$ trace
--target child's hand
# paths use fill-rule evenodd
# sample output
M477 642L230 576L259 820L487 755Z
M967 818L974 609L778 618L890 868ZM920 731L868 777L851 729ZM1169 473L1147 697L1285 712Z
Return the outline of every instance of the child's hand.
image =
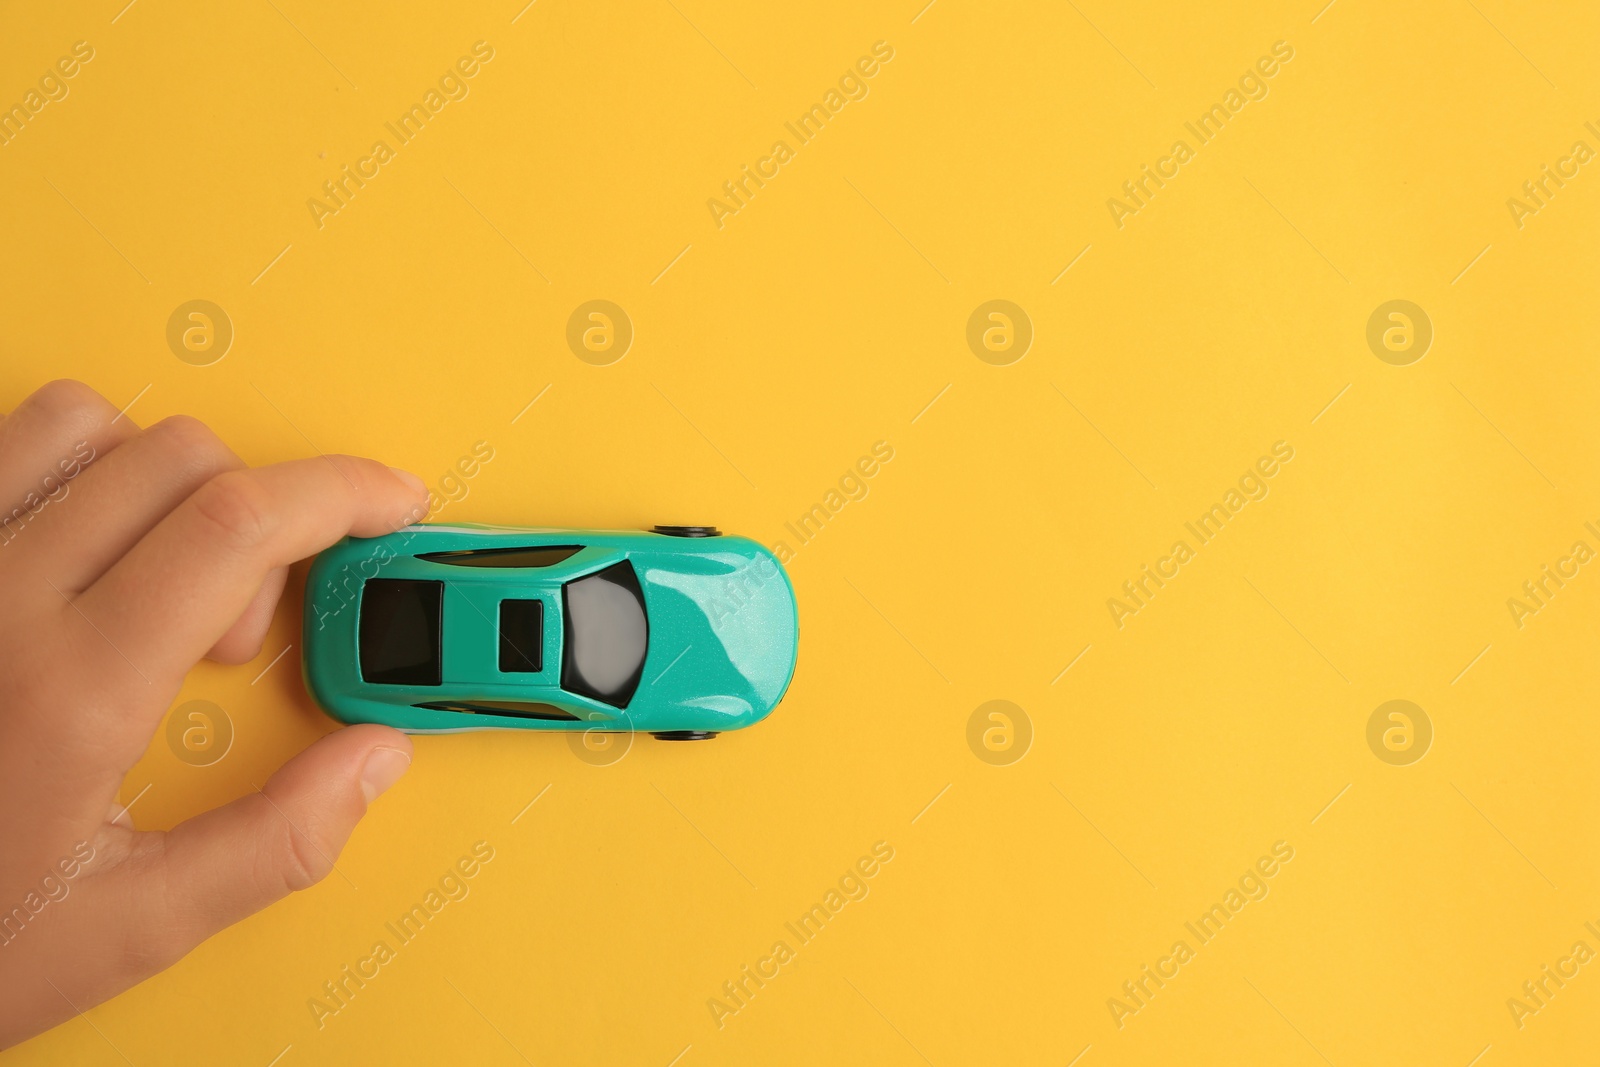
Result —
M169 966L210 935L325 876L369 803L409 767L412 745L402 733L366 724L334 732L291 759L256 792L164 832L138 832L116 800L118 788L170 708L190 667L203 657L238 665L258 655L290 565L343 537L387 534L426 513L425 490L418 478L367 460L335 455L250 470L201 422L169 418L143 431L83 384L61 380L38 390L0 425L0 1048L33 1035Z

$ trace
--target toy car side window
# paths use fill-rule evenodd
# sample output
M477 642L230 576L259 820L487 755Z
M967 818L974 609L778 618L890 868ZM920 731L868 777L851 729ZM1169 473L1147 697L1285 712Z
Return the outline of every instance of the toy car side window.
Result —
M557 706L545 703L512 701L444 701L417 703L414 707L468 714L566 721L577 721L579 717Z
M564 690L619 708L626 708L639 685L648 646L648 622L642 590L631 563L624 561L563 585L564 641L560 683Z
M416 558L431 562L460 566L490 568L540 568L557 565L584 549L582 545L554 545L546 546L509 547L438 552L418 554Z
M498 670L507 673L535 673L543 671L543 601L538 599L504 599L499 604L499 639Z
M442 619L443 581L374 578L366 581L360 601L358 631L359 663L362 677L366 682L379 684L436 686L441 684L442 664Z

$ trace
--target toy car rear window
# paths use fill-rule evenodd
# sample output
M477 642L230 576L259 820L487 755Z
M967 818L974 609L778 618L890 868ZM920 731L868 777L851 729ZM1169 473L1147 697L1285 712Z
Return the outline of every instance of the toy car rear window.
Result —
M416 558L430 562L461 566L489 568L540 568L559 564L582 550L584 545L553 545L545 546L511 547L450 551L419 554Z
M564 585L564 644L560 682L564 690L619 708L626 708L638 686L648 648L648 622L641 588L631 564L625 561Z
M442 654L441 641L443 581L375 579L365 582L359 610L358 643L361 675L366 682L381 684L436 686L441 684Z

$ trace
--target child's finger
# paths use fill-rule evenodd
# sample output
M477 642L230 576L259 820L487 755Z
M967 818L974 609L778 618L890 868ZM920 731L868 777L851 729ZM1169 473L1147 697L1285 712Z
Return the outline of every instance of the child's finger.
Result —
M67 625L89 625L125 659L128 678L161 687L176 686L187 670L222 638L247 609L271 570L318 552L346 535L373 536L391 531L420 516L425 509L425 489L414 476L402 475L374 461L338 455L224 473L201 486L73 603Z
M295 891L309 887L331 874L345 843L374 798L392 785L411 764L412 744L404 734L383 726L359 725L330 733L289 761L267 781L262 790L184 822L167 833L158 870L148 871L141 887L140 903L145 912L135 919L153 937L167 939L162 954L175 960L200 941Z
M71 483L59 502L40 511L26 539L19 539L14 550L18 558L69 595L78 593L106 572L165 517L211 478L245 465L205 424L184 415L164 419L122 444Z
M288 567L279 567L271 571L245 611L226 633L207 653L207 658L220 663L235 665L249 662L259 655L277 605L287 582Z
M99 976L109 989L80 989L91 1004L172 965L202 941L286 896L328 877L367 806L411 766L411 738L386 726L362 725L334 731L288 761L257 791L181 823L167 832L138 833L127 860L98 874L92 865L73 895L83 894L80 934L117 973Z
M75 476L84 465L107 453L138 430L127 416L119 418L117 409L88 386L74 380L54 380L33 393L0 423L0 519L0 542L8 543L21 536L57 486Z

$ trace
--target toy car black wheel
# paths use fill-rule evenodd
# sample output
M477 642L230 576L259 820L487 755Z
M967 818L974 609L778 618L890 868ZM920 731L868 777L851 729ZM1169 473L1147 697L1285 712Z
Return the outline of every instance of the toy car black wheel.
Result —
M689 741L709 739L716 737L718 732L686 730L660 731L653 734L656 739L667 741Z
M712 526L685 526L657 525L653 527L652 532L668 536L692 538L714 537L722 535L719 529Z

